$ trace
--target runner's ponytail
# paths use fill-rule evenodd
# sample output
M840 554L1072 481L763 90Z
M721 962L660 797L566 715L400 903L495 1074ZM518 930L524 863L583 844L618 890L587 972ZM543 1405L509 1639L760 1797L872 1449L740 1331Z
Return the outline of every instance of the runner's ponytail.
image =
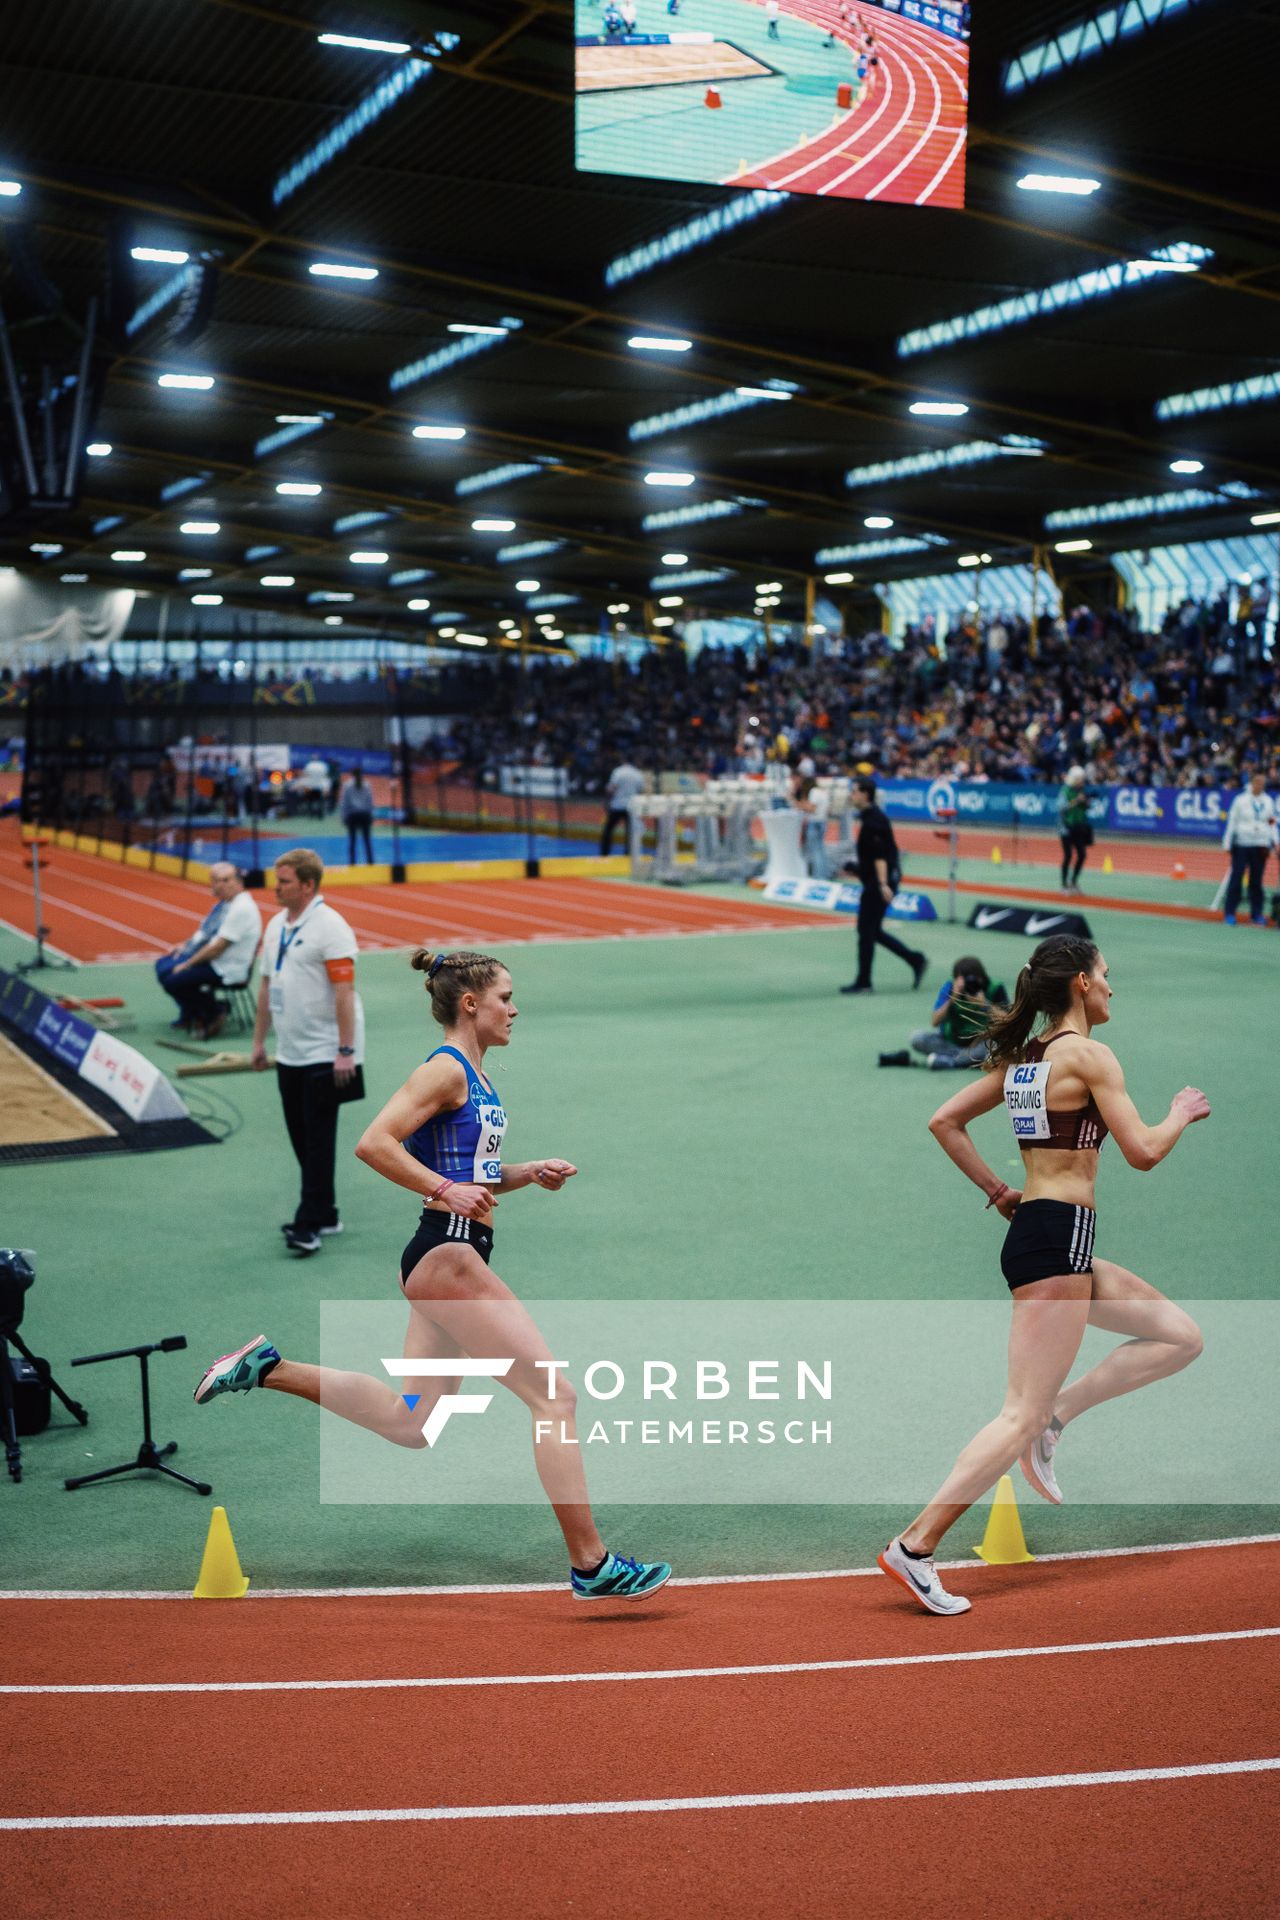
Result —
M1018 974L1014 998L1009 1010L993 1020L986 1032L986 1067L999 1069L1020 1062L1037 1023L1043 1019L1048 1026L1059 1021L1071 1007L1072 983L1080 973L1091 974L1100 956L1095 943L1074 935L1054 935L1040 943Z

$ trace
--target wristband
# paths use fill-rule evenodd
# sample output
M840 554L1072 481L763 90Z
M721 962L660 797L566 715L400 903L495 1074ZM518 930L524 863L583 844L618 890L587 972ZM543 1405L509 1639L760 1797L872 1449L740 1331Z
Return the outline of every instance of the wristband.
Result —
M997 1205L999 1201L1012 1191L1005 1182L1000 1182L995 1190L988 1199L984 1210L989 1210L993 1206Z
M446 1179L442 1183L429 1197L433 1200L439 1199L444 1192L455 1183L452 1179Z

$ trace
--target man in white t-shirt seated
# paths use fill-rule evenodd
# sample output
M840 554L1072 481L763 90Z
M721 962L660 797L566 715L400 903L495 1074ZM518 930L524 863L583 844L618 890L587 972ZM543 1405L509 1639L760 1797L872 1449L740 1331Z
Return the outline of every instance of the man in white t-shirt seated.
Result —
M355 987L356 939L349 925L322 897L323 863L314 851L295 848L275 861L275 891L281 910L269 920L264 939L252 1058L256 1070L267 1066L266 1040L269 1027L275 1029L277 1076L287 1130L301 1172L301 1192L294 1218L282 1228L290 1251L304 1256L319 1252L322 1236L341 1232L334 1185L338 1108L345 1101L362 1096L363 1010Z
M213 905L195 933L156 962L155 971L160 985L176 1001L179 1011L173 1026L193 1030L203 1039L215 1038L225 1021L226 1012L216 999L220 990L247 982L262 934L262 917L256 902L245 888L242 873L232 862L218 862L209 868Z

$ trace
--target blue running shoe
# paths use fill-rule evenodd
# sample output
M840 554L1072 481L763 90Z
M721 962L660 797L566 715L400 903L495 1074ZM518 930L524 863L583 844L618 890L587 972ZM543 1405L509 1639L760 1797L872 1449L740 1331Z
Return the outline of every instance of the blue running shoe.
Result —
M244 1392L261 1385L274 1366L280 1363L281 1355L263 1336L258 1336L240 1349L219 1359L207 1369L194 1392L193 1398L198 1403L203 1403L221 1394L229 1392Z
M579 1600L620 1599L633 1601L647 1598L664 1585L671 1576L672 1569L668 1563L644 1563L610 1552L597 1572L588 1578L571 1568L571 1586L574 1597Z

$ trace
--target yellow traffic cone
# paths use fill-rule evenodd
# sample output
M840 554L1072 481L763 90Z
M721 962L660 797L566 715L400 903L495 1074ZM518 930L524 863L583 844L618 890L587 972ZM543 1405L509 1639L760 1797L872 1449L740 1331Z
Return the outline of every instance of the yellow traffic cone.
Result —
M1114 874L1114 865L1111 856L1108 854L1104 856L1102 872L1106 875Z
M1027 1550L1011 1478L1007 1473L999 1479L981 1546L974 1547L975 1553L989 1565L1011 1565L1031 1562L1036 1557Z
M194 1596L198 1598L234 1598L243 1596L251 1582L242 1572L224 1506L216 1506L212 1514Z
M995 865L999 865L1003 863L1003 854L1000 846L997 844L992 846L990 857L991 863Z

